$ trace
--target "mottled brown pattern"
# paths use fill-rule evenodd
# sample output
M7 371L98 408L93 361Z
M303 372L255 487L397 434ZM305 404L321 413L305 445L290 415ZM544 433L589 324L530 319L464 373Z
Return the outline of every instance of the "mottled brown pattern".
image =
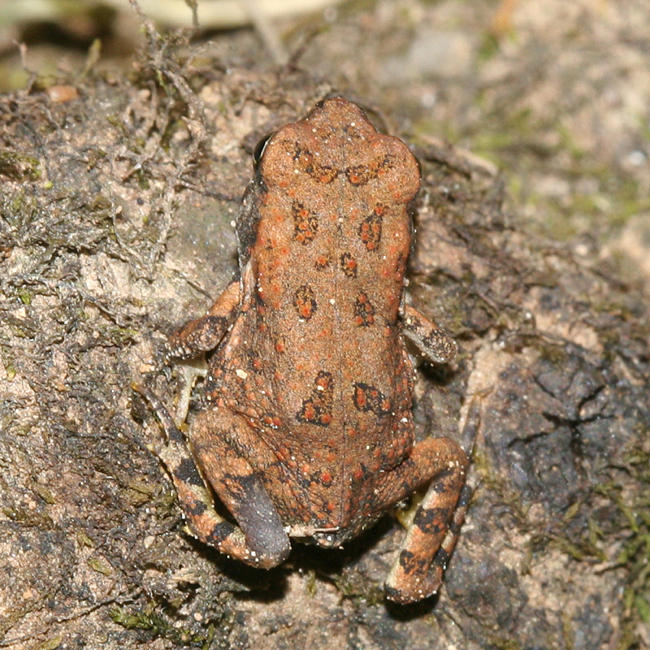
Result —
M402 339L403 326L413 339L450 359L456 345L415 310L403 304L404 271L411 243L409 207L420 185L419 164L401 140L378 133L357 106L339 97L322 101L302 120L282 127L265 145L238 220L241 278L224 292L207 315L184 326L171 337L172 353L186 357L213 348L206 385L210 405L195 418L186 446L168 417L169 445L160 453L172 476L191 529L201 540L255 567L270 568L286 559L293 536L325 546L338 546L373 523L384 511L419 487L428 487L387 580L387 597L406 604L436 592L466 509L466 501L457 510L468 458L456 443L444 438L428 438L414 446L411 411L413 370ZM204 477L237 524L224 520L215 510L200 476ZM454 534L444 537L451 524Z

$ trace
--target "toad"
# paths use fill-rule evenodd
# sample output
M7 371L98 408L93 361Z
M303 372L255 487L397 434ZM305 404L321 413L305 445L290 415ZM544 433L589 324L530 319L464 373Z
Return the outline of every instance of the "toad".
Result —
M323 100L303 119L283 127L266 140L256 156L256 174L246 190L236 228L239 242L240 276L225 289L205 316L187 323L169 337L170 355L184 360L209 352L209 367L204 383L206 408L195 417L186 441L156 397L144 391L162 419L168 441L159 453L172 478L191 532L201 541L251 566L268 569L282 563L291 551L290 538L336 548L374 523L383 513L418 489L426 489L385 583L387 598L400 603L414 602L437 592L468 504L460 496L469 459L454 440L429 437L415 444L412 414L413 368L403 340L408 337L432 362L445 363L455 357L456 345L442 330L404 301L405 271L412 238L411 205L420 185L419 163L400 139L378 133L358 106L338 96ZM223 518L213 506L213 493L232 516Z

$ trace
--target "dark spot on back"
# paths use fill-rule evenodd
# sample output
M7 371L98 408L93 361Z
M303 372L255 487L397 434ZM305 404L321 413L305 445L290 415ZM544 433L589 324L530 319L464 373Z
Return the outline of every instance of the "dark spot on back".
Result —
M369 163L349 167L344 171L349 182L353 185L358 186L366 184L371 180L376 178L385 172L386 170L391 168L392 164L390 157L387 155L380 158L377 158Z
M379 214L373 212L362 221L359 227L358 233L363 243L368 251L372 251L377 249L381 240L383 217Z
M294 305L300 318L305 320L309 320L317 310L317 304L314 293L309 285L301 285L296 291L293 302Z
M291 154L299 170L310 176L316 182L325 184L333 181L338 174L338 171L328 166L319 163L307 148L301 147L299 143L287 140L283 142L285 151Z
M317 215L314 213L302 203L298 201L293 201L291 208L294 222L294 239L304 245L309 244L315 237L318 230L319 221Z
M354 311L355 323L356 325L365 327L374 324L374 319L375 309L369 300L367 294L364 292L360 292L355 300Z
M324 371L319 371L314 381L314 386L309 397L303 400L301 410L296 416L298 421L324 427L330 424L332 417L333 387L333 378L331 373Z
M341 255L340 260L340 267L346 277L351 278L357 277L357 263L356 261L349 252L346 252Z
M377 415L385 415L391 412L391 407L390 400L384 396L384 394L375 387L364 383L354 383L354 394L353 401L355 406L359 411L366 412L372 412Z

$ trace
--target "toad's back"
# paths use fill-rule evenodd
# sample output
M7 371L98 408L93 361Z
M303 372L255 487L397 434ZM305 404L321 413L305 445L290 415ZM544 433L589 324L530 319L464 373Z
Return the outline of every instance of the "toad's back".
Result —
M243 371L249 384L249 370L260 377L264 389L246 397L250 415L265 428L271 445L308 465L335 467L327 473L333 481L347 481L347 475L362 475L394 464L411 442L409 372L397 324L404 272L410 245L411 226L407 206L419 189L419 164L400 140L377 133L358 107L339 97L322 102L302 121L285 126L270 139L263 152L253 191L253 223L244 224L250 230L249 267L244 273L246 310L232 332L239 342L231 363L232 373L251 361L241 357L249 352L256 360Z

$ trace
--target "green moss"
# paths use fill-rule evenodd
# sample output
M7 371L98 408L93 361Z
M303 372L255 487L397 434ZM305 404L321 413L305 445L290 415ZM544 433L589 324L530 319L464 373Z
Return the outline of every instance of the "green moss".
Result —
M15 522L22 524L26 526L44 530L51 530L54 526L53 522L48 513L17 508L12 506L2 508L2 513L8 518Z
M139 188L144 191L150 189L150 182L145 174L144 170L140 168L136 172L136 176Z
M17 373L17 369L16 371L15 365L11 364L5 366L5 370L7 377L7 381L12 381L15 377Z
M640 616L641 620L645 623L650 622L650 604L648 601L646 596L639 594L635 594L633 602Z
M489 636L489 647L493 647L499 650L521 650L522 646L517 640L509 638L493 635L495 636Z
M20 213L25 203L25 192L17 192L10 201L8 206L11 213L14 214Z
M345 568L338 576L333 577L334 583L339 591L344 597L354 599L362 599L371 606L380 604L384 602L384 590L382 586L371 582L366 577L361 575L357 570Z
M63 641L63 636L58 635L39 643L36 647L35 645L36 650L54 650L59 647Z
M572 650L574 646L573 640L575 636L574 630L573 629L571 617L568 610L563 610L561 615L562 627L562 635L564 643L564 648L567 650Z
M314 597L317 592L317 585L316 574L313 570L308 572L305 582L305 591L310 597Z
M113 568L107 561L102 558L91 557L87 559L87 563L93 570L106 576L111 576L113 573Z
M530 504L522 502L521 494L512 488L512 487L501 475L498 471L495 471L489 460L488 455L482 452L480 448L476 448L473 453L472 458L472 468L481 478L480 484L472 498L479 500L478 492L484 490L491 494L496 494L500 503L508 507L510 515L517 521L517 524L523 528L527 528L527 517Z
M499 53L499 40L492 34L486 33L483 38L477 54L479 63L488 61Z
M527 107L523 107L518 110L496 116L492 119L488 117L487 122L483 123L481 130L472 135L472 148L473 152L490 160L501 167L506 162L503 156L508 152L525 150L528 143L533 142L541 127L534 119L533 111ZM484 103L486 98L480 95L477 100L479 104ZM483 107L489 116L489 108ZM493 128L489 129L488 124L494 124Z
M567 362L567 352L563 346L550 344L545 344L540 342L540 343L537 347L541 359L550 363L557 368L564 368Z
M585 156L585 150L577 144L577 143L570 128L563 124L559 124L555 131L559 135L560 143L560 149L570 154L574 162L579 162L583 160Z
M155 636L161 636L165 638L170 638L181 632L174 629L170 623L162 616L154 611L152 607L144 611L135 609L128 610L127 608L115 607L109 613L112 620L126 629L133 629L148 630Z
M214 626L210 625L205 632L195 633L190 630L176 627L163 615L155 610L153 603L144 610L136 609L129 609L122 607L115 607L108 613L113 621L126 629L135 629L148 631L152 638L163 638L183 647L194 646L206 648L210 647L215 634Z
M558 536L553 539L553 546L560 549L563 553L578 561L582 561L589 558L594 558L601 562L605 562L607 558L604 552L596 546L592 544L589 538L580 538L574 542L567 537Z
M31 304L32 296L31 292L28 290L23 288L18 290L18 296L21 301L24 305L29 305Z
M131 328L112 326L107 326L99 329L101 340L107 343L119 347L123 347L127 344L136 343L139 333L138 331Z
M56 501L52 493L43 485L37 483L32 484L32 490L39 495L42 500L46 503L50 505L54 504Z
M562 518L564 524L569 523L578 513L583 504L583 501L577 501L571 505L567 510Z
M77 542L78 542L80 546L88 548L94 548L95 545L92 539L82 530L77 530L76 533Z
M127 484L126 499L132 507L139 507L147 503L152 502L158 491L158 487L144 481L132 480Z
M41 177L40 162L37 158L23 154L19 152L6 150L0 150L0 174L19 181L24 180L32 181L37 180Z
M622 650L635 647L638 641L635 631L640 623L650 623L650 564L647 560L650 556L650 453L639 446L630 450L624 457L630 476L639 486L639 490L628 497L629 491L612 481L598 485L595 492L608 499L616 506L619 516L609 523L611 528L610 537L614 535L623 543L613 563L613 567L625 569L627 574L623 602L624 603L622 625L624 633L618 648Z
M173 516L177 516L178 512L177 497L176 491L171 487L168 489L162 489L152 504L160 511L160 517L163 518Z

